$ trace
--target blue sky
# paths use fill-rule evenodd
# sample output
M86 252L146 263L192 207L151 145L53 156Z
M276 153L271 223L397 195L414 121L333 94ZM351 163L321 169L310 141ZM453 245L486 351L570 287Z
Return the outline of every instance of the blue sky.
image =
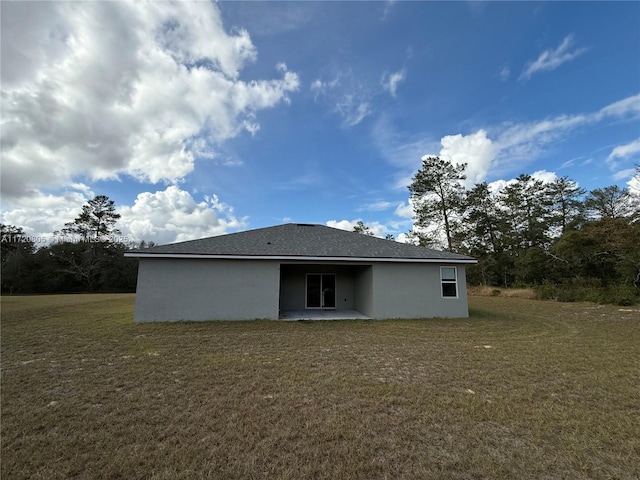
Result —
M451 161L468 163L469 185L483 180L498 186L524 172L546 180L566 175L588 190L614 184L640 189L633 167L640 162L640 2L203 2L2 3L2 222L20 226L31 235L46 236L76 216L82 204L95 195L109 195L120 209L122 234L132 240L176 241L289 222L315 222L348 228L361 219L381 235L407 233L412 226L407 186L425 154L438 155Z

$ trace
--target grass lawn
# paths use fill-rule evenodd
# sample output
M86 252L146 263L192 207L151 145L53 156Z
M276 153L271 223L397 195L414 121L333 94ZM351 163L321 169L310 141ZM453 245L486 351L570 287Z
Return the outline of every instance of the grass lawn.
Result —
M565 304L516 298L470 297L471 318L451 320L306 322L225 322L133 325L133 295L2 297L1 348L1 477L5 479L218 479L401 479L405 478L640 479L640 312L636 306L626 308L579 303Z

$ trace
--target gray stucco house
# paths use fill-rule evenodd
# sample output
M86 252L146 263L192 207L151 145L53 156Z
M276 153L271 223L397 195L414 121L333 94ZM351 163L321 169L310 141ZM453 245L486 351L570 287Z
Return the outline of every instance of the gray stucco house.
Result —
M304 318L304 313L334 312L334 317L355 318L399 318L468 317L465 266L476 263L474 258L354 233L316 224L286 224L277 226L126 252L126 256L140 258L134 318L136 322L226 320Z

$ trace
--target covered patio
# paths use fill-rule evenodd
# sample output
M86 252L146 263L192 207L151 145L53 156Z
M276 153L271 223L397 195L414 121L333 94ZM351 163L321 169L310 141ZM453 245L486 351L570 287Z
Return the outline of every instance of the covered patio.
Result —
M279 318L287 320L319 319L317 320L368 318L372 310L373 298L372 266L360 264L355 265L345 262L340 264L334 263L284 263L280 265L279 308Z

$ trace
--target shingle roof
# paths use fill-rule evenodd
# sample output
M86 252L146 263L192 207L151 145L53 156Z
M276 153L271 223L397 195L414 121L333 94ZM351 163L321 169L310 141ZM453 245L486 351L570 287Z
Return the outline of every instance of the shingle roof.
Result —
M289 257L338 258L346 260L353 258L365 259L414 260L450 261L469 263L476 263L474 258L443 251L435 250L346 231L317 224L298 224L287 224L160 246L128 252L126 256L163 257L168 256L257 257Z

